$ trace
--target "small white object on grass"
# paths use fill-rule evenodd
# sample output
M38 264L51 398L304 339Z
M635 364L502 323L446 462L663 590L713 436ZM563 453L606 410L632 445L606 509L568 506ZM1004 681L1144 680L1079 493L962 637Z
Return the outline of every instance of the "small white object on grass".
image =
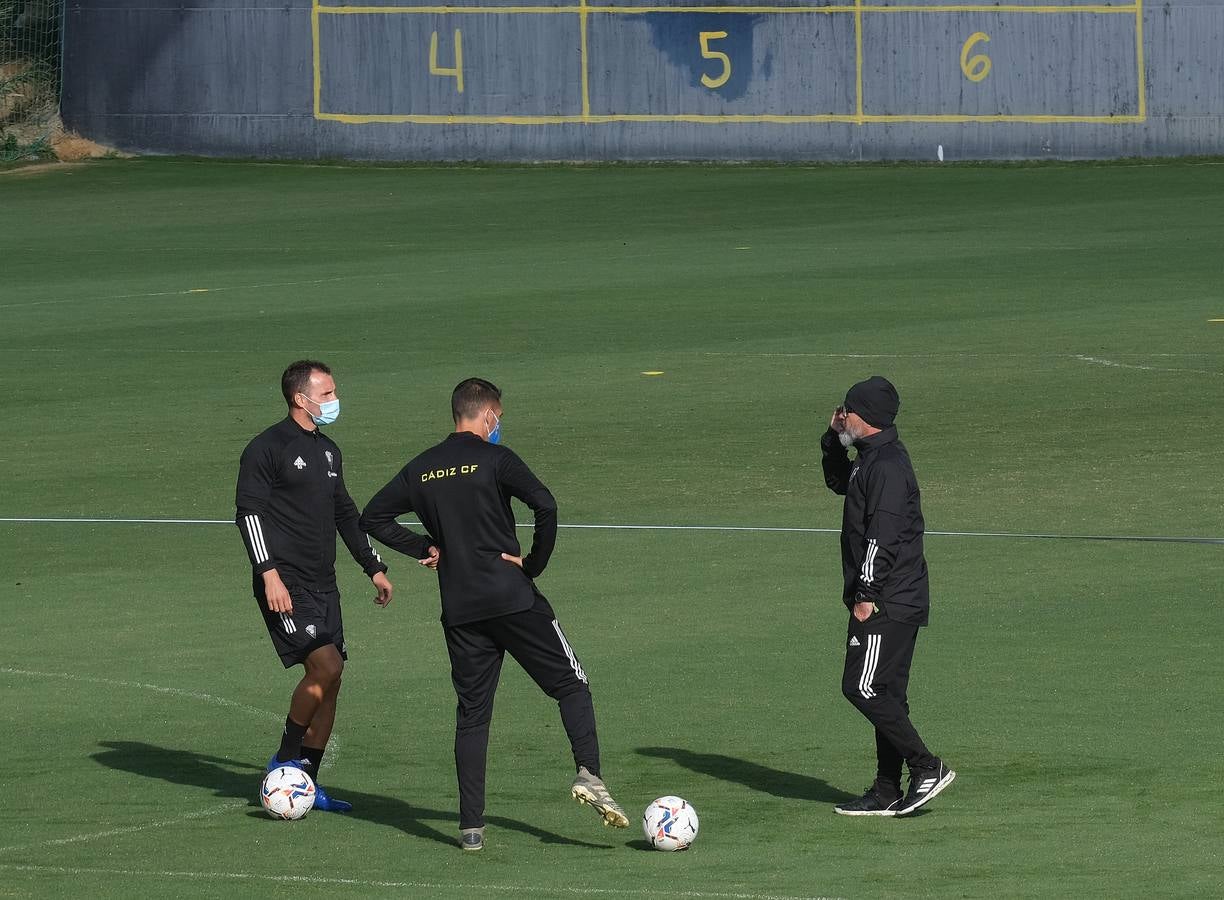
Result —
M944 152L942 144L937 146L937 155L938 161L943 162L944 160Z

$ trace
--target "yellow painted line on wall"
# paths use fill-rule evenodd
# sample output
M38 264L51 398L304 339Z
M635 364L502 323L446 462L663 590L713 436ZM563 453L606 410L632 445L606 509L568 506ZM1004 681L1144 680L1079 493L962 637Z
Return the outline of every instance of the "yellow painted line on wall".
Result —
M1120 6L1093 5L1075 6L1059 5L1025 6L1014 5L1000 6L982 4L959 6L951 5L929 6L875 6L859 3L843 6L778 6L756 5L706 6L624 6L589 4L545 6L453 6L445 5L423 6L337 6L316 5L317 13L341 15L450 14L545 14L566 13L571 14L594 13L622 14L669 13L730 13L734 14L783 13L859 14L865 13L945 13L1088 14L1141 14L1141 0L1134 5Z
M749 114L737 115L665 114L517 115L357 114L319 113L315 118L349 124L403 123L428 124L478 124L541 125L578 123L651 122L677 122L707 124L765 123L778 124L830 123L853 124L894 123L949 123L1108 124L1112 125L1141 124L1146 118L1137 116L1013 115L971 115L949 114L915 115L832 114L790 115Z
M861 0L856 0L855 15L855 47L856 85L855 89L856 105L856 123L861 124L863 120L864 108L864 82L863 75L864 61L862 31L862 9Z
M312 5L311 23L312 31L313 77L313 94L314 114L316 119L321 117L322 110L321 101L322 82L321 71L321 45L319 29L319 16L320 8L318 0L313 0Z
M589 117L590 113L589 68L589 56L587 27L588 21L586 0L582 0L580 19L580 42L582 93L582 114L584 118Z
M1144 64L1143 17L1142 0L1136 0L1135 8L1136 16L1136 31L1137 75L1139 93L1138 102L1138 114L1141 119L1146 119L1146 76Z

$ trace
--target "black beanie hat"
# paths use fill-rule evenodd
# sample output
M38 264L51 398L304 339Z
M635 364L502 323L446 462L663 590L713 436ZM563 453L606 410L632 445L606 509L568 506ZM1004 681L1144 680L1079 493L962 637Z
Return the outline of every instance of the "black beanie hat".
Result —
M900 406L899 396L894 386L884 377L876 375L855 384L847 392L844 404L846 410L854 412L872 427L883 429L893 425Z

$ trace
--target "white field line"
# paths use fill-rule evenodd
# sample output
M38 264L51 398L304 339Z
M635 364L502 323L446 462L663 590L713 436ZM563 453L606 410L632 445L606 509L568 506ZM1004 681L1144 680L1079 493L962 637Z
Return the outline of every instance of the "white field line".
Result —
M333 283L365 278L380 277L374 273L356 273L356 274L309 280L262 283L214 287L203 289L193 289L82 297L56 298L4 304L0 304L0 309L22 308L54 304L178 296L193 296L203 293L216 293L288 286L307 286Z
M8 864L0 863L0 868L18 872L72 876L91 875L141 876L154 878L262 882L323 886L345 886L371 888L399 888L495 894L502 893L573 896L613 896L646 897L658 895L658 888L609 888L572 886L545 889L538 885L486 884L453 882L391 881L336 877L242 872L207 872ZM715 900L833 900L833 898L735 892L708 892L692 890L666 890L667 896Z
M279 722L282 718L271 712L242 703L206 693L153 684L96 677L63 672L50 672L30 670L11 667L0 667L0 674L4 674L26 677L56 679L111 687L134 688L189 699L198 700L215 705L243 711Z
M1218 376L1224 373L1220 370L1185 368L1164 367L1121 362L1109 359L1084 355L1076 355L1071 358L1081 362L1103 367L1139 371L1170 373L1188 373Z
M165 820L137 825L120 827L102 831L77 835L70 837L36 842L31 844L0 847L0 854L4 854L28 850L37 850L135 833L148 830L169 827L184 822L209 817L248 806L250 801L237 799L227 801L213 808L187 813Z
M29 678L44 678L111 687L133 688L185 699L199 700L216 706L244 711L280 723L281 717L272 712L225 698L206 693L147 683L112 679L61 672L49 672L0 666L0 675L10 675ZM248 800L229 800L207 810L191 812L167 820L115 828L29 844L0 847L0 854L65 845L170 826L185 821L212 816L250 805ZM329 769L340 751L335 737L328 744L328 753L323 766Z
M1196 369L1170 368L1122 362L1081 354L1017 352L964 352L958 351L923 353L877 353L782 351L706 351L668 350L655 353L656 358L675 359L696 356L707 357L784 358L842 360L1031 360L1084 362L1097 365L1146 371L1203 373L1215 375L1224 374L1220 369ZM120 353L237 355L260 352L251 348L175 348L162 346L154 348L108 347L0 347L0 352L11 353L47 354ZM1219 354L1198 352L1115 354L1140 360L1200 360L1211 363ZM145 294L121 295L91 299L97 300L145 297L189 295L200 291L186 290ZM247 285L205 289L207 293L273 286L269 285ZM17 304L0 305L0 309L71 301L54 299ZM355 348L330 348L316 351L322 356L356 352ZM486 355L509 355L520 351L487 351ZM300 284L329 283L329 278ZM298 284L286 281L285 285ZM369 277L363 275L344 277Z
M973 359L993 360L1002 359L1033 360L1070 360L1144 369L1151 368L1147 366L1122 364L1082 354L1039 352L1015 352L1011 351L989 352L955 351L915 353L776 351L758 351L739 350L735 351L697 351L701 356L834 359L863 360L950 360ZM1219 355L1214 353L1190 352L1165 353L1145 352L1132 354L1125 353L1117 355L1139 359L1211 359ZM680 353L668 352L668 356L682 356L688 350Z
M953 531L927 530L924 535L943 537L996 538L1083 541L1164 543L1224 544L1224 537L1140 535L1105 535L991 531ZM722 525L622 524L596 523L584 524L559 524L560 529L660 531L737 532L810 534L841 534L837 528L775 526ZM233 520L223 519L74 517L0 517L0 523L29 524L73 523L84 524L220 525L234 525ZM533 523L516 523L516 527L523 529L534 529ZM419 527L419 522L407 521L399 524Z

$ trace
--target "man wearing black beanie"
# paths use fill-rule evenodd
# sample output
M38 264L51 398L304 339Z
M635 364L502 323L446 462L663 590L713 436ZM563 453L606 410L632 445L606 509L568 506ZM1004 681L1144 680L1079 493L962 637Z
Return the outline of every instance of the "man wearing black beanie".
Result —
M844 583L843 600L850 612L842 693L875 726L877 777L862 797L834 807L838 814L860 816L900 816L910 814L942 792L955 779L955 772L928 750L910 721L907 694L909 672L919 627L927 625L929 600L928 576L923 551L924 523L917 480L907 451L893 424L901 403L894 385L879 375L852 385L821 440L822 463L828 488L845 497L841 541ZM910 776L908 791L901 795L902 761L908 764ZM847 452L852 446L858 453L852 461Z

